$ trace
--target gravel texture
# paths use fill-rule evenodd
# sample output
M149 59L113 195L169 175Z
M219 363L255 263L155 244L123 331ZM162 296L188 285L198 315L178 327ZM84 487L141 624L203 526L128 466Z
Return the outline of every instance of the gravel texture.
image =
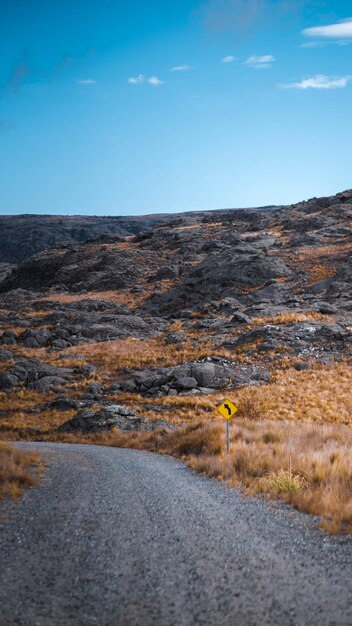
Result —
M285 505L240 496L237 491L193 473L177 460L142 452L105 447L53 444L19 444L26 448L39 450L48 463L45 478L39 488L28 491L19 504L1 503L0 510L0 626L190 626L196 625L219 626L352 626L352 538L324 536L318 529L316 520L297 513Z

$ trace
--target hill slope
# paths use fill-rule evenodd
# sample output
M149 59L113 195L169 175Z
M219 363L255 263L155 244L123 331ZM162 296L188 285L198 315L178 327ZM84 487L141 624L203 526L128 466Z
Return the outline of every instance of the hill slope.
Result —
M350 447L352 416L352 190L333 197L315 199L288 207L218 211L163 217L161 222L138 222L138 234L118 234L45 249L13 267L0 284L0 431L8 438L58 439L68 441L83 439L166 452L187 458L192 466L250 488L280 495L303 510L322 514L340 529L352 529L352 512ZM224 446L223 429L214 416L216 404L229 395L239 406L237 429L233 435L234 457L229 463L222 453Z

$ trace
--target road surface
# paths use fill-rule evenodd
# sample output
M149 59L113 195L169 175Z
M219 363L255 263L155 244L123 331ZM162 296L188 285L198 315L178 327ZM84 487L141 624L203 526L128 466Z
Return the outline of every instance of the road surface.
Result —
M287 506L241 496L237 491L193 473L178 461L144 452L105 447L57 444L20 444L25 447L40 451L49 464L40 487L29 490L18 504L1 503L0 508L0 620L1 626L272 626L352 626L352 538L325 536L319 531L316 520L295 512Z

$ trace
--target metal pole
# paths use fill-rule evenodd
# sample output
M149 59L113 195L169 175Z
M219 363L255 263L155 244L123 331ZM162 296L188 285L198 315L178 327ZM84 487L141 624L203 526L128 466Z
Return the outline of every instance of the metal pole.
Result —
M226 422L226 444L227 454L231 453L230 452L230 420L227 419Z

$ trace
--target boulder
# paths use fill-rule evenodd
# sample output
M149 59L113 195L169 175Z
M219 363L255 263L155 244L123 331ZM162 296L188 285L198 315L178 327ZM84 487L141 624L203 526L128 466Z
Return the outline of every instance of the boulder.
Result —
M178 378L175 383L176 388L180 390L191 390L196 388L198 383L196 379L192 377L181 377L183 378ZM163 391L162 387L161 390Z
M74 409L78 409L83 404L79 401L71 398L59 397L46 404L44 408L49 409L53 409L64 412L65 411L70 411Z
M246 314L240 312L236 312L233 316L231 320L232 323L247 324L249 324L251 320L250 319Z
M85 433L103 432L110 431L114 428L124 431L152 431L157 429L166 428L171 429L175 427L162 420L149 420L148 418L139 416L132 410L126 407L119 405L111 405L95 411L91 409L83 409L73 418L62 425L59 429L60 432L74 432L79 431Z
M12 331L5 331L2 335L0 339L0 343L4 345L15 345L17 344L17 340L18 338L16 333Z
M0 391L10 391L17 385L18 381L18 379L12 374L7 371L7 372L0 373Z
M20 335L19 340L26 347L42 347L47 346L50 342L51 338L51 334L48 330L44 329L27 329Z
M29 383L28 388L44 393L54 388L60 387L67 384L67 380L58 376L46 376L39 379Z
M312 369L311 365L308 363L303 361L299 361L294 365L294 369L295 369L298 371L308 371Z
M14 360L14 355L11 351L3 349L0 349L0 362L5 362L7 361Z

